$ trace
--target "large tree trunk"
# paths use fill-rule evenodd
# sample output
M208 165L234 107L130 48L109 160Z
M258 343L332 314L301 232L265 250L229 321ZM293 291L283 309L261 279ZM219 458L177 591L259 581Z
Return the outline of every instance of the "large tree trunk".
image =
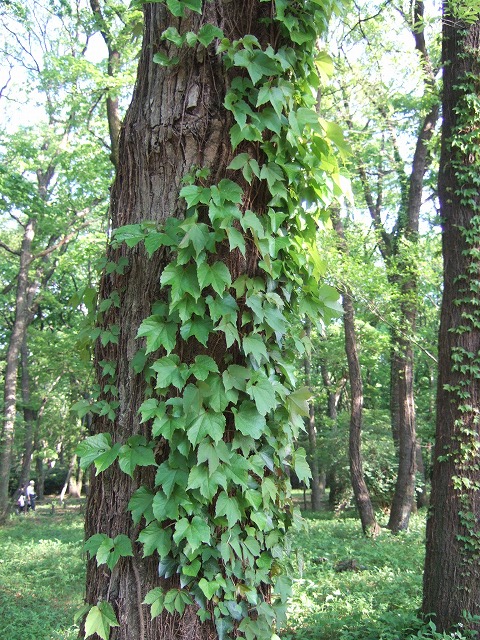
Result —
M211 180L216 183L224 177L233 154L229 137L231 117L223 105L228 81L221 59L210 49L184 48L178 64L167 68L153 62L163 31L173 25L185 32L197 32L204 22L220 26L231 41L251 32L265 45L276 36L268 22L271 4L250 0L242 3L214 0L204 4L202 16L189 11L181 20L173 18L163 3L144 3L145 28L143 47L133 99L126 117L120 140L119 166L112 192L111 210L114 228L151 219L160 227L168 217L184 218L184 205L178 196L184 176L195 168L211 169ZM114 442L122 442L136 433L149 437L149 426L140 423L138 409L145 397L145 380L132 371L131 361L138 348L137 331L141 322L151 314L152 303L162 298L158 277L167 261L165 252L158 251L148 260L143 248L128 250L123 244L120 249L109 249L108 261L117 263L120 257L129 259L125 274L114 273L104 274L101 283L101 298L106 300L112 292L120 291L122 300L119 309L113 304L103 317L103 326L117 325L120 329L118 345L97 343L96 352L98 379L102 380L100 361L117 362L116 370L119 406L116 419L111 423L106 417L95 417L93 432L111 432ZM188 606L182 617L164 613L152 620L148 608L141 604L148 590L160 585L178 586L177 579L159 580L158 561L153 556L143 559L139 545L134 545L134 557L122 558L111 573L91 559L87 569L87 601L93 604L106 600L115 604L120 626L111 630L110 640L212 639L218 636L211 622L201 623L193 606ZM115 465L97 477L91 476L85 529L87 538L101 531L112 538L121 533L136 541L139 530L133 523L127 505L132 493L141 484L153 487L154 481L151 471L137 470L133 481ZM228 246L218 246L217 250L233 275L255 273L258 257L252 245L247 250L246 260L242 261L240 252L230 253ZM225 341L210 342L207 353L221 362L226 352ZM181 345L183 359L191 362L197 353L206 353L204 348L191 352L191 342ZM266 196L258 183L250 196L260 210ZM236 348L232 346L230 353L234 362L242 362ZM156 461L161 462L167 452L159 448Z
M364 534L375 537L379 534L380 528L377 522L367 486L365 481L361 451L361 438L363 414L363 383L358 351L355 323L355 314L351 292L347 289L341 293L344 313L345 349L348 364L351 399L351 408L349 438L349 461L352 486L355 500L359 513ZM336 211L332 216L333 225L339 240L339 250L344 253L348 252L342 221L339 215Z
M445 1L443 25L443 75L444 81L442 146L439 176L439 191L443 232L444 284L439 341L439 367L436 438L432 478L431 511L427 526L427 540L424 585L423 613L435 615L436 628L441 632L461 620L463 611L480 615L480 528L479 523L480 503L478 454L480 443L480 375L478 371L478 355L480 351L478 288L480 229L478 214L480 210L478 143L479 119L477 104L480 87L480 21L467 25L451 14ZM480 631L480 623L466 624Z

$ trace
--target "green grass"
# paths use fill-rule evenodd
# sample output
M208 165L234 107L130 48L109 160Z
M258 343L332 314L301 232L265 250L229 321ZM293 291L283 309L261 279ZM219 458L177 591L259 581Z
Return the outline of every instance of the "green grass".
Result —
M306 514L306 529L291 536L289 556L294 583L293 594L289 605L287 621L280 635L282 640L393 640L453 638L460 640L467 637L459 631L452 635L435 633L434 626L421 628L416 614L421 604L422 578L424 550L424 514L412 517L410 532L393 536L386 530L375 540L364 538L358 519L345 517L337 518L326 512L319 514ZM7 526L0 528L0 640L77 640L78 629L73 623L73 615L83 604L85 560L82 556L83 518L79 508L57 510L54 515L48 507L41 508L33 515L12 517ZM351 560L356 570L337 572L335 568L339 562Z
M73 623L74 612L81 607L83 601L84 581L84 562L82 558L83 522L82 516L74 508L53 514L50 508L40 508L33 514L12 517L8 524L0 529L0 640L75 640L79 630Z
M419 515L412 518L410 531L396 536L385 530L376 540L363 537L359 521L353 518L333 519L330 513L307 516L307 528L292 540L292 572L296 576L286 629L282 635L282 640L394 640L411 636L407 629L418 626L416 615L421 603L422 575L424 556L424 517ZM353 560L356 571L334 571L338 562Z

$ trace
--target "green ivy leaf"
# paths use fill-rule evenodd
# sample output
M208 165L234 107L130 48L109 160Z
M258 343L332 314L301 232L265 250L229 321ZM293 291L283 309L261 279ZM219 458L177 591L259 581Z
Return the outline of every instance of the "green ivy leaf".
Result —
M199 444L197 455L197 462L199 466L204 462L208 462L208 471L211 476L217 469L219 467L220 461L216 446L205 440Z
M113 540L113 551L110 558L107 563L110 569L113 569L117 562L120 557L132 557L133 555L132 544L130 538L124 534L118 534Z
M162 491L158 491L154 497L152 506L154 515L157 520L162 521L168 519L177 520L179 516L179 502L177 496L172 496L168 499Z
M264 238L266 234L262 223L257 215L251 211L247 210L240 221L240 223L244 231L252 230L256 233L259 238Z
M89 553L91 559L96 555L99 548L106 540L110 540L109 536L103 533L97 533L90 537L84 544L84 550Z
M242 542L242 546L248 550L254 557L259 557L261 552L259 543L255 538L251 536L247 536Z
M129 225L125 225L116 229L112 233L112 238L117 242L124 242L129 247L134 247L142 241L145 237L145 233L143 225L139 224L133 224Z
M258 364L261 364L263 359L267 361L269 360L268 352L267 352L264 340L259 334L249 334L244 337L242 343L243 350L245 355L247 356L251 354L255 359Z
M262 490L262 495L264 503L265 508L268 509L268 504L270 500L274 504L278 493L278 491L274 481L273 481L271 477L265 477L262 482L261 488Z
M278 401L276 397L275 388L271 381L266 376L260 372L257 372L247 384L247 391L254 401L258 411L261 415L265 415L270 411L277 407Z
M246 245L244 236L238 230L233 227L231 227L226 230L229 242L230 250L232 251L237 247L245 258L246 252Z
M204 204L208 204L211 197L211 193L209 188L203 187L196 185L187 185L180 190L179 196L185 199L187 203L187 208L190 208L200 203Z
M158 521L153 521L144 529L140 533L138 539L143 545L143 558L152 555L156 550L161 558L165 557L171 552L171 535L169 530L162 527Z
M182 487L186 486L188 477L187 471L182 469L173 469L167 461L159 465L155 478L155 485L161 487L168 499L172 495L175 485L178 485Z
M229 179L222 179L219 183L216 190L212 189L212 198L215 204L219 206L227 202L235 204L239 204L242 202L243 194L243 190L241 186Z
M96 553L97 565L106 564L112 571L121 556L133 556L131 541L126 535L120 534L113 540L107 536L99 546Z
M182 389L189 374L188 366L180 361L177 355L170 355L159 359L154 362L151 367L157 374L157 383L156 387L160 389L166 389L171 385L175 386L178 389Z
M210 474L209 470L204 464L199 466L194 466L191 470L188 479L187 489L193 489L198 488L202 496L208 500L211 501L217 492L219 487L219 486L226 487L226 476L218 470Z
M161 403L155 398L149 398L142 403L138 410L141 415L141 422L143 423L155 417L159 414Z
M79 444L75 451L75 452L80 458L80 465L82 469L86 469L93 462L99 457L109 451L112 445L112 439L110 433L102 433L87 437L84 441Z
M197 222L192 219L188 219L189 224L186 229L186 233L179 244L179 249L187 248L190 243L193 247L197 258L206 247L210 237L210 233L206 224Z
M351 149L345 140L343 130L339 125L333 122L330 122L320 117L319 122L327 138L333 142L343 157L348 157L351 153Z
M192 577L196 577L202 565L201 564L200 560L197 558L189 564L183 566L182 569L182 573L185 575Z
M184 42L184 36L181 36L178 31L175 27L171 26L164 31L161 35L160 39L169 41L173 43L178 47L182 46Z
M236 170L242 169L249 161L251 156L247 153L240 153L234 158L228 166L227 169Z
M110 633L110 629L113 627L118 627L119 625L113 609L109 602L103 601L90 609L85 621L85 639L96 633L104 640L108 640Z
M230 365L222 375L224 387L227 392L232 389L237 389L240 391L245 391L246 387L246 382L250 377L251 373L249 368L238 365Z
M121 448L119 452L119 465L123 472L133 478L133 472L136 466L145 466L156 465L153 449L145 445L145 439L138 436L132 436Z
M263 126L272 131L278 135L280 135L281 131L282 123L280 118L274 109L268 107L261 111L260 116L260 121Z
M156 617L161 614L164 608L164 593L162 588L158 587L150 590L146 595L143 604L151 605L151 618L152 620Z
M97 457L94 462L96 469L96 475L110 467L117 458L121 447L121 443L117 443L112 446L112 448Z
M294 391L287 396L286 401L287 406L291 415L298 416L303 416L305 417L309 415L309 402L312 397L312 391L305 386Z
M311 471L309 466L306 460L306 453L303 448L299 448L294 452L293 459L293 467L298 478L300 482L305 482L308 486L311 476Z
M211 24L204 24L200 29L197 35L199 41L206 47L212 43L214 39L223 39L224 35L222 30L216 26Z
M236 498L228 495L224 490L218 495L215 512L216 517L226 516L229 527L233 527L238 522L242 521L242 514L238 505L238 502Z
M284 575L279 575L276 579L273 590L276 594L280 595L281 602L286 602L290 596L292 591L292 585L291 580L288 576Z
M171 58L167 55L162 52L156 52L153 57L153 62L162 66L168 67L176 65L179 61L179 57L175 56Z
M194 363L190 368L190 373L195 376L196 379L202 381L206 380L210 372L217 373L219 372L218 366L214 360L209 356L204 355L200 355L195 357Z
M211 540L211 535L210 526L200 516L194 516L190 522L187 518L183 518L176 523L173 538L176 543L177 544L185 538L190 545L193 551L200 547L202 543L209 544Z
M225 429L226 420L224 415L205 410L200 413L187 430L187 437L193 446L197 445L204 438L208 435L211 437L214 442L218 442L222 439Z
M264 415L260 414L253 402L245 401L240 405L239 409L232 408L234 415L235 428L239 430L244 435L253 437L256 440L260 438L265 432L266 428L266 420Z
M191 337L195 337L198 341L206 347L208 342L209 335L213 328L213 324L209 318L195 317L183 323L180 330L180 334L183 339L187 340Z
M214 580L208 582L205 578L201 578L198 584L199 587L207 599L207 600L211 600L219 588L220 585Z
M141 487L135 491L129 501L127 509L131 511L134 524L138 524L143 515L148 523L154 519L152 508L152 505L154 496L153 492L144 487Z
M326 84L328 82L334 71L334 64L332 59L330 55L324 51L320 51L317 55L315 59L315 65L319 73L322 84Z
M231 276L228 267L222 262L216 262L212 265L210 265L205 262L200 264L199 264L197 269L199 286L201 290L210 285L220 296L224 293L225 289L230 287L232 283Z
M167 322L160 316L154 315L145 319L141 324L137 332L136 338L146 337L146 355L156 351L163 346L168 355L175 347L178 327L175 322Z
M145 365L147 361L146 354L146 349L138 349L130 363L132 368L135 373L141 373L144 369Z

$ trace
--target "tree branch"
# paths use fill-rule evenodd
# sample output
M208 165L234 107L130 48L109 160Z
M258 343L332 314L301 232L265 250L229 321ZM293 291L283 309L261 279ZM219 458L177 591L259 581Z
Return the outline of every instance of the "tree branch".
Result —
M0 248L2 248L13 255L20 256L20 251L18 250L14 250L7 245L2 241L0 239Z

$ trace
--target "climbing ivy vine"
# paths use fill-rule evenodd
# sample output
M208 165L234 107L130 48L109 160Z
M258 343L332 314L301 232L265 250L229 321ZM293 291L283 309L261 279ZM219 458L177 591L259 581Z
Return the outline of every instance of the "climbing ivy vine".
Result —
M138 435L114 444L108 432L87 438L78 449L84 468L94 463L98 475L115 462L132 478L138 465L156 467L154 488L143 485L132 495L128 506L134 523L143 527L138 537L144 556L158 555L160 578L178 577L178 585L165 591L160 585L144 595L154 617L165 611L182 615L187 605L196 605L199 618L214 622L219 638L245 637L249 640L275 638L274 628L282 619L291 584L283 571L283 537L297 517L291 503L289 472L292 468L300 480L308 480L309 472L304 450L293 447L307 413L308 390L296 388L293 359L308 347L303 336L291 330L305 314L316 324L328 322L339 310L336 291L320 281L326 269L316 245L318 227L332 202L349 195L349 184L341 166L349 151L339 126L320 117L315 109L320 74L324 79L333 68L330 58L316 49L319 33L325 33L331 13L342 10L342 2L333 0L275 1L273 19L281 26L281 45L263 47L252 34L231 42L216 25L204 24L198 32L181 33L171 26L162 37L177 48L178 55L154 54L156 64L174 66L185 48L215 48L227 71L241 69L231 82L223 103L235 120L229 134L233 151L245 142L226 170L228 176L213 184L205 167L191 168L178 195L185 203L184 219L168 218L162 227L148 221L114 230L112 247L143 245L150 258L159 250L168 252L169 260L160 277L161 296L138 328L138 350L132 363L135 374L146 378L146 395L139 409L142 422L151 425L151 439ZM85 543L89 555L112 570L119 558L133 554L129 539L123 534L113 539L99 533ZM115 421L118 402L115 361L100 361L103 375L98 397L88 408ZM255 276L233 274L219 246L246 259L248 245L254 246L259 257ZM117 291L100 303L98 327L92 335L104 345L118 342L119 326L102 326L102 314L122 301ZM98 604L87 614L87 636L95 632L106 638L117 621L110 607L106 616ZM164 4L174 16L181 17L188 11L202 13L203 0L166 0ZM265 209L254 210L252 189L267 189L271 199ZM208 350L216 336L227 348L220 359ZM185 346L193 339L205 350L192 357ZM124 272L124 261L105 265L106 270Z
M450 141L452 164L457 186L456 193L461 206L472 213L467 226L459 227L463 242L462 260L465 266L462 274L457 277L455 284L457 292L455 304L461 311L461 322L450 330L458 335L458 341L451 354L452 370L457 379L456 385L445 385L446 391L454 394L460 416L455 422L454 444L451 451L441 458L445 460L452 459L456 473L451 479L461 507L459 517L463 532L457 537L462 544L465 563L463 569L467 576L480 557L480 536L475 505L475 496L480 489L480 484L477 479L478 467L480 413L471 392L480 380L480 354L460 345L463 336L469 337L478 333L480 326L480 311L478 307L480 260L479 248L480 244L479 154L480 148L480 82L477 74L470 71L463 74L454 88L458 95L455 124ZM478 50L467 47L465 54L480 62ZM459 33L466 39L468 31L463 30Z

